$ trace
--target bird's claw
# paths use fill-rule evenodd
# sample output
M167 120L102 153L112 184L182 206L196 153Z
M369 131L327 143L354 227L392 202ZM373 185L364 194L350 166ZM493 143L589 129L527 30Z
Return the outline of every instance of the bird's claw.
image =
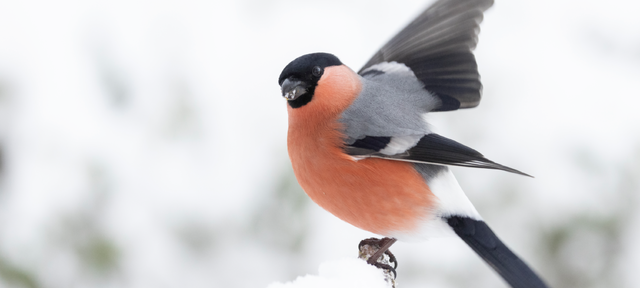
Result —
M394 274L394 279L398 276L396 271L398 264L396 257L387 248L397 240L393 238L385 238L381 239L373 238L369 238L361 241L358 245L359 250L362 254L364 246L369 246L376 250L367 260L367 263L372 265L378 268L390 271ZM388 259L382 258L383 254L387 254ZM383 261L390 263L389 264L378 262ZM393 268L390 264L393 263ZM384 249L384 251L380 250Z

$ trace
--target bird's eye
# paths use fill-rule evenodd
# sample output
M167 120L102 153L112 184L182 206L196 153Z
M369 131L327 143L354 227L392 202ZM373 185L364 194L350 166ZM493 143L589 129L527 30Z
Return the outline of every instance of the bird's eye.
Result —
M312 74L317 77L320 77L322 75L323 71L324 70L320 67L318 66L314 66L312 70Z

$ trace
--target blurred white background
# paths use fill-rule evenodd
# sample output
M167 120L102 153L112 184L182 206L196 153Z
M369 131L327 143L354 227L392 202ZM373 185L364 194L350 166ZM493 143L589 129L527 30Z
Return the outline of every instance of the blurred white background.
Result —
M371 235L338 220L312 203L294 181L286 151L287 115L277 82L280 71L290 61L303 54L321 51L333 53L356 71L388 39L430 4L427 0L388 1L342 0L312 1L274 0L206 1L0 1L0 287L259 287L314 272L322 261L356 256L358 241ZM639 287L640 247L640 113L636 112L640 99L640 1L500 0L486 14L476 54L484 86L483 102L475 109L430 115L437 132L479 150L490 159L536 176L532 179L497 171L454 168L460 183L492 229L554 287ZM418 243L397 243L392 250L398 258L400 287L506 287L502 280L460 240L451 238Z

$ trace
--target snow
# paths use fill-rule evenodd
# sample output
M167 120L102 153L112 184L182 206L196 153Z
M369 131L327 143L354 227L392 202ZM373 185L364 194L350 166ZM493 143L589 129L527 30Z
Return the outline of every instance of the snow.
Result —
M363 260L355 258L343 258L343 259L324 262L320 264L318 275L310 275L300 276L293 281L282 283L278 282L270 284L268 288L338 288L355 288L359 287L376 288L388 288L392 286L385 281L383 271L373 266L368 264Z

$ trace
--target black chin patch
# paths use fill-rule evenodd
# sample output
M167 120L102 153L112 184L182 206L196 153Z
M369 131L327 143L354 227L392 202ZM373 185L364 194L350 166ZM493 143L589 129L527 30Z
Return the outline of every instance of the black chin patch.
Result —
M286 102L293 108L298 108L303 106L307 104L312 100L313 96L314 88L316 87L310 87L312 88L308 89L306 93L297 98Z

